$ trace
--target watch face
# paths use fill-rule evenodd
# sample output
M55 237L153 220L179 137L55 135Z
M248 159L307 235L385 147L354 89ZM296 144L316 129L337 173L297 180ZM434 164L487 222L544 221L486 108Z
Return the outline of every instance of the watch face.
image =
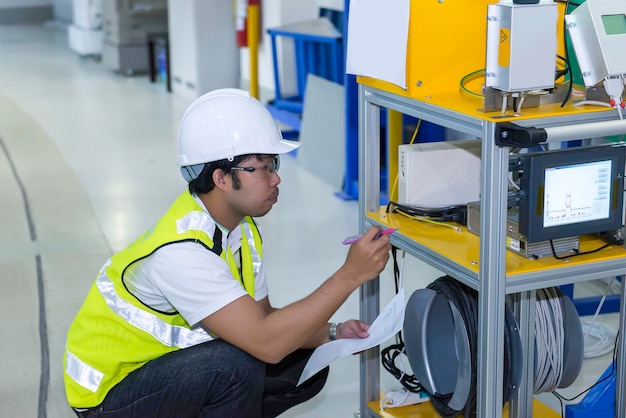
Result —
M329 339L330 341L334 341L336 339L337 333L337 329L340 324L341 323L331 323L331 325L329 329Z

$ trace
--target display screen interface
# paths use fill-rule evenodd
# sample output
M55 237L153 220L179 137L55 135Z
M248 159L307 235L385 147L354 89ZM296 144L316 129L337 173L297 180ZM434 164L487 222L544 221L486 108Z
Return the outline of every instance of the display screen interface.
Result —
M613 15L603 15L601 16L606 35L613 35L626 34L626 14L617 14Z
M611 199L611 160L594 162L549 168L545 170L543 225L549 227L578 223L609 218Z

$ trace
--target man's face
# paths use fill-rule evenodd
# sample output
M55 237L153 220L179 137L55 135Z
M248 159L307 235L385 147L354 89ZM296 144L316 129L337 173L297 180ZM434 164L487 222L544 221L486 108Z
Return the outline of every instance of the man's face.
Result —
M238 211L244 216L247 215L255 217L263 216L269 212L274 204L277 202L279 191L277 187L281 180L277 172L279 164L279 157L275 155L262 155L259 160L255 155L243 161L232 171L236 171L241 185L238 190L231 186L231 193L228 194L228 200L233 210Z

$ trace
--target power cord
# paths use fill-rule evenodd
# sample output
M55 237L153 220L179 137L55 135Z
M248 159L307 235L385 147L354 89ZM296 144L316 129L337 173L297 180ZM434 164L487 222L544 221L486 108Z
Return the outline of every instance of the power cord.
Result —
M466 85L469 82L479 78L484 78L485 70L484 68L472 72L462 77L459 84L461 91L466 94L472 97L479 98L483 98L484 95L472 91L467 88Z
M386 392L384 397L381 402L383 408L391 408L408 405L412 405L421 403L426 402L430 400L427 392L423 391L415 392L409 391L405 389L393 389Z
M617 340L619 336L619 329L614 340L613 353L612 357L611 370L606 376L602 378L592 385L571 398L567 398L555 391L551 393L559 400L561 408L561 416L565 418L565 407L564 402L572 402L576 400L590 391L594 388L600 385L610 379L614 375L616 371L617 347Z
M405 347L402 337L401 330L396 337L397 343L389 346L381 350L381 362L383 367L405 388L410 392L415 393L419 392L423 390L422 386L414 375L406 373L404 366L400 367L396 364L396 360L402 360L402 355L406 356ZM396 295L401 287L402 271L398 264L398 248L394 246L392 248L393 266Z
M549 240L552 253L554 258L559 260L571 258L577 256L585 255L594 253L606 248L612 244L610 242L592 250L581 252L577 249L573 249L571 254L564 255L560 255L556 254L556 251L554 245L553 240Z
M564 62L566 63L569 77L568 89L566 95L563 100L560 107L563 108L570 98L573 90L573 85L574 81L572 68L569 57L569 51L567 43L567 25L563 21L563 42L565 55L563 58ZM570 5L570 0L566 0L564 7L564 15L568 14L568 10ZM572 4L578 5L580 4L572 2Z
M615 281L615 277L612 277L598 305L591 321L587 320L581 322L584 338L584 358L595 358L606 354L610 352L612 348L612 341L615 337L615 332L605 324L596 322L600 312L606 300L607 295L612 288ZM591 337L595 340L591 341L588 337Z
M402 204L400 204L394 201L389 201L386 208L386 213L398 213L412 218L417 220L426 221L430 221L438 223L454 222L463 225L467 224L467 205L441 207L435 208L427 208ZM452 225L446 225L444 226L456 227Z
M396 344L393 344L381 350L381 358L382 366L406 389L410 392L415 393L419 392L423 390L422 386L414 375L408 374L404 371L404 367L399 367L396 365L396 361L401 355L405 355L405 347L400 337L400 342Z
M421 125L422 119L418 119L417 123L411 138L409 142L409 144L413 144L415 141ZM390 199L397 195L396 194L397 187L398 183L398 173L396 173L396 174L393 186L389 195Z
M584 356L585 359L600 357L612 351L612 347L615 336L614 330L605 324L601 323L594 323L587 320L581 320L581 326L585 337Z

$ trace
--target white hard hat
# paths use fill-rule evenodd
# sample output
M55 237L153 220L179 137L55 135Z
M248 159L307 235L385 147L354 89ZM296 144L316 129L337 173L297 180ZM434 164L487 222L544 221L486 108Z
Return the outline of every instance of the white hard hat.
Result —
M301 142L284 140L272 116L265 106L246 91L238 89L218 89L205 94L194 101L184 114L179 128L178 137L179 155L178 166L191 166L247 154L278 154L290 152L300 146Z

